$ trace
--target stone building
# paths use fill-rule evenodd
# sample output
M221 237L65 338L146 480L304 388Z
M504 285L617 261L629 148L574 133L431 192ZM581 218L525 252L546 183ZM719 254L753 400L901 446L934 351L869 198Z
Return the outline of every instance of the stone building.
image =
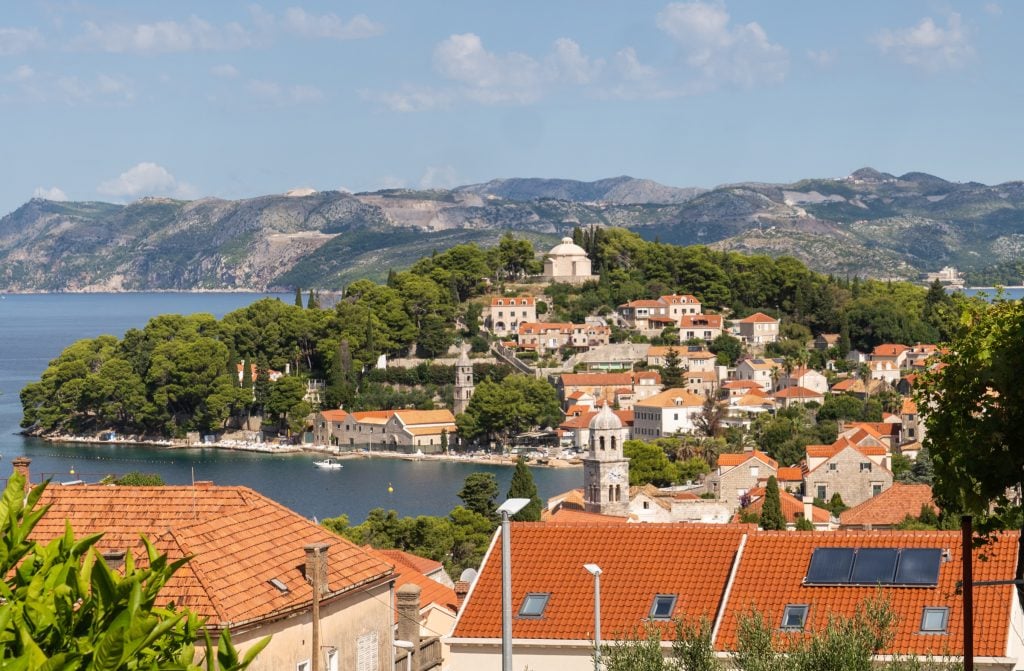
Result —
M599 276L591 274L591 261L583 248L573 243L572 237L564 237L561 242L550 250L545 258L543 276L547 281L575 284L598 280Z
M586 512L620 516L626 516L629 512L629 460L623 456L623 445L628 436L628 430L608 405L604 406L589 423L590 437L589 452L583 460L584 466L584 495Z
M464 413L475 390L473 375L473 367L468 355L467 349L464 345L461 350L460 356L455 365L455 376L454 395L453 414L458 415Z

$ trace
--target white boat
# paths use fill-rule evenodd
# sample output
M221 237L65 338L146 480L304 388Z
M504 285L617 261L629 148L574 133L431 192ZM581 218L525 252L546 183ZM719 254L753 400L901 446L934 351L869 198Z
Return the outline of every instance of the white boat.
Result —
M331 459L327 459L322 461L314 461L313 464L318 468L329 470L338 470L343 468L343 464L337 461Z

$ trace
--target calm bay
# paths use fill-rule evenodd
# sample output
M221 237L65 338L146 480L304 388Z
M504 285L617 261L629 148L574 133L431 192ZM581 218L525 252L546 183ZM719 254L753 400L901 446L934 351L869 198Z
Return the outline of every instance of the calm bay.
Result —
M0 294L0 473L9 472L11 459L21 454L32 458L33 479L40 475L59 481L78 479L95 482L107 474L140 471L160 474L168 484L187 484L195 480L210 480L219 485L247 485L305 516L321 518L346 514L357 523L374 507L393 509L404 515L443 515L460 502L456 496L467 474L481 470L494 473L504 494L512 474L512 468L452 462L349 459L341 471L323 471L313 467L311 454L271 455L210 449L165 449L146 447L51 443L18 435L21 413L19 389L38 378L49 362L75 340L109 334L120 337L129 328L144 326L148 319L158 314L207 312L219 317L268 294L236 293L128 293L124 294ZM532 470L541 498L582 485L582 470L536 468ZM291 302L292 295L276 297Z

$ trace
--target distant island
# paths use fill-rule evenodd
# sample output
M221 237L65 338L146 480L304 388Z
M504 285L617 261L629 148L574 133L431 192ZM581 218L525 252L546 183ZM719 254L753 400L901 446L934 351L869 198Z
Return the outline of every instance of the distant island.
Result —
M805 179L791 184L740 183L710 189L678 188L624 176L591 182L557 179L503 179L446 190L421 191L394 189L358 194L307 189L234 201L211 198L189 201L149 197L127 205L93 202L59 202L35 199L0 219L0 291L28 291L289 290L297 286L339 290L359 278L383 280L390 269L399 270L436 251L464 243L493 245L503 232L511 232L545 248L576 227L613 226L631 229L648 240L797 258L816 271L841 277L917 280L950 265L963 271L967 285L1022 285L1024 238L1024 182L993 185L951 182L917 171L898 176L864 167L845 177Z

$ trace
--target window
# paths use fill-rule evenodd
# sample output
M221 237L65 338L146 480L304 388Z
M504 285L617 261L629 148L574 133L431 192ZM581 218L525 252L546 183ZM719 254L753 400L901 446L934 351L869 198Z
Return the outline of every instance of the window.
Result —
M519 611L518 616L522 618L541 618L551 593L528 593L521 604Z
M806 604L790 604L785 606L781 628L784 630L799 631L804 629L809 606Z
M327 671L339 671L339 654L336 648L328 649L327 656Z
M837 471L838 469L838 464L836 463L829 463L829 470L832 471Z
M296 671L310 671L310 662L307 660L299 662L296 666Z
M872 483L872 496L879 496L882 492L882 483Z
M822 500L826 500L827 494L827 489L825 485L817 485L817 498Z
M378 635L376 631L371 631L358 637L357 642L357 656L356 671L377 671L379 668Z
M650 508L650 504L649 501L643 501L642 505L643 509L647 510L648 509Z
M871 462L861 462L859 466L860 472L871 472L872 468Z
M757 466L753 466L749 467L750 477L755 478L757 478L759 474L759 467Z
M673 595L658 594L654 598L650 612L649 617L656 620L666 620L670 619L674 610L677 597Z
M920 628L921 633L947 633L949 609L946 607L925 607L923 610Z

